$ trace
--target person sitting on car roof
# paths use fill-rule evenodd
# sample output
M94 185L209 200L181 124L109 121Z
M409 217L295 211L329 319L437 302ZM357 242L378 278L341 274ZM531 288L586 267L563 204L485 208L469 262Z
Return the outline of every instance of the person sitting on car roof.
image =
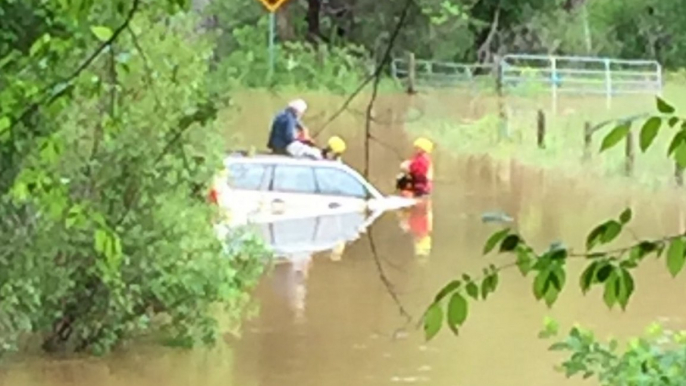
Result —
M322 159L321 150L304 143L300 139L308 137L306 127L300 123L300 120L307 109L307 105L305 101L301 99L297 99L290 102L284 110L277 114L273 121L267 147L275 154L289 155L295 157L304 158Z

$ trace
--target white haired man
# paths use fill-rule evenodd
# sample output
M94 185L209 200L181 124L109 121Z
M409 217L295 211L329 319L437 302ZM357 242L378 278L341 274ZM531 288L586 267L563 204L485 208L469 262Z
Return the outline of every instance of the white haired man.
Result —
M300 158L304 157L316 159L322 159L322 155L320 150L314 147L307 145L298 139L302 137L306 130L300 122L300 120L307 109L307 105L305 101L301 99L297 99L290 102L284 110L277 114L273 121L267 146L273 153L287 155Z

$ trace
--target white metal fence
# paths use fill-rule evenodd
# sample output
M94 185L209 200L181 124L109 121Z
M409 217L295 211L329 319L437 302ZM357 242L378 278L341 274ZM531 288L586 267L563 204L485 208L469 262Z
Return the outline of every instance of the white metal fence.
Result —
M606 58L549 56L518 54L504 56L500 62L500 74L505 92L512 90L523 85L537 85L550 89L555 111L559 94L605 95L607 108L611 106L612 97L620 95L641 94L661 94L663 88L662 67L657 61L643 60L626 60Z
M613 97L619 95L642 94L661 94L663 88L662 67L657 61L647 60L630 60L590 57L533 55L523 54L510 54L501 58L499 64L501 78L504 92L511 92L523 87L540 87L551 92L553 107L556 111L558 95L562 94L591 95L604 95L609 109ZM493 65L441 62L426 60L415 60L415 81L418 86L441 87L453 87L475 82L480 78L489 78L493 80ZM409 73L409 61L405 59L394 59L391 65L392 75L398 79L406 78Z

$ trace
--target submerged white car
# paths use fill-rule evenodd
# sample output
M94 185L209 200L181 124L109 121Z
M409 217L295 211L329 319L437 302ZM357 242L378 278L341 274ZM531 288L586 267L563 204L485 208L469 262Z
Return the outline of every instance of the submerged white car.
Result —
M238 154L228 156L225 160L225 171L214 179L213 194L218 205L230 213L231 223L266 223L288 219L302 218L322 215L369 211L373 212L397 209L414 205L417 200L398 196L384 196L355 170L338 161L300 159L286 156L274 155L265 155L245 156Z

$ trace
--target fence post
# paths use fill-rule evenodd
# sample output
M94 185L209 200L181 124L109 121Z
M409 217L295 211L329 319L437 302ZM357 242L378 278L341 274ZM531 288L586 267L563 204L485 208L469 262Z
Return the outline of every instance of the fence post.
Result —
M684 169L680 167L678 163L676 162L675 161L674 170L674 175L676 183L678 187L682 187L684 183Z
M588 120L584 123L584 127L583 138L584 142L583 159L588 161L591 157L592 151L591 152L592 140L592 129L591 124Z
M415 56L413 52L409 52L408 57L408 67L407 90L407 94L416 94L415 80L416 82L416 65Z
M545 120L545 114L540 108L537 113L537 144L539 149L545 149L545 137L546 133Z
M634 151L634 138L633 131L630 130L627 134L626 140L625 157L625 172L626 176L632 176L634 169L634 160L635 156Z

